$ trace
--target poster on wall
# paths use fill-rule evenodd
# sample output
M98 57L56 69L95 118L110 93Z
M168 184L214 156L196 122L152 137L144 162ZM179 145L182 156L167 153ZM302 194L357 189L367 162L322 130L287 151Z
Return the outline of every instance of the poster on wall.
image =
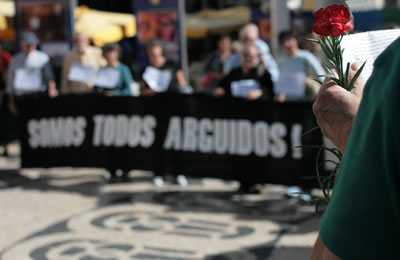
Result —
M134 12L137 18L137 29L138 33L137 38L137 42L138 46L137 51L137 61L139 70L147 64L147 60L145 46L148 41L152 39L158 39L162 41L164 45L164 55L169 59L173 60L178 63L181 63L181 54L180 50L181 46L180 13L180 5L183 1L171 0L133 0Z
M40 46L42 50L48 54L56 61L61 57L63 57L70 49L72 42L71 9L71 0L16 0L16 20L17 42L21 33L25 31L32 31L37 35L41 42Z

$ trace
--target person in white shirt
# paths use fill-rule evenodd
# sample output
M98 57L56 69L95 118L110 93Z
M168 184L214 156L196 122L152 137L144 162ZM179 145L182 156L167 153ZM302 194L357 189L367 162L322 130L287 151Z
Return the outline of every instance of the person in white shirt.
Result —
M10 112L17 114L16 98L19 99L30 96L30 97L45 96L54 97L58 96L58 92L54 78L54 74L50 64L50 59L48 55L41 51L37 50L39 40L33 32L23 32L21 35L21 39L20 44L21 52L15 55L10 65L8 73L7 92L9 95L9 108Z
M311 52L300 49L296 35L291 31L284 31L280 33L279 38L280 44L284 52L284 54L278 61L280 72L280 76L275 89L279 101L284 102L283 101L304 99L308 97L316 97L320 84L314 81L315 78L322 82L326 73L319 61Z

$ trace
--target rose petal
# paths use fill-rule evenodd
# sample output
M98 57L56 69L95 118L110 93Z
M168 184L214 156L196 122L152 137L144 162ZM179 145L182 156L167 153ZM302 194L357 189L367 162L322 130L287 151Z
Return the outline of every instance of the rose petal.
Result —
M314 15L315 19L315 23L313 27L313 31L318 34L324 36L329 36L337 37L346 32L354 28L351 22L351 15L349 10L343 5L331 5L326 8L322 8L317 11Z

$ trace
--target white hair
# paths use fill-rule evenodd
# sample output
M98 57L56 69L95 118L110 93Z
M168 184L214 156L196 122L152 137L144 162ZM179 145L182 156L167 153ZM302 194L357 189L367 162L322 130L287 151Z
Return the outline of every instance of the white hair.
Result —
M243 27L242 28L239 33L239 38L242 39L244 38L246 34L251 33L255 33L257 38L259 37L259 30L257 26L253 23L248 23L250 24L247 24Z

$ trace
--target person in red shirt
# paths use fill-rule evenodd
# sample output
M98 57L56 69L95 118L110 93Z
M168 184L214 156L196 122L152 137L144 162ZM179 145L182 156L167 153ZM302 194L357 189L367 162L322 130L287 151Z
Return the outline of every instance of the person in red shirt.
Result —
M4 50L2 45L0 44L0 85L0 90L2 95L5 89L5 83L7 70L12 58L12 56L8 51Z
M8 113L7 104L7 98L5 94L6 82L6 77L9 65L12 59L12 55L8 51L4 50L2 44L0 44L0 116L2 123L0 129L0 143L3 147L3 155L8 156L7 148L7 144L9 140L14 138L10 138L9 134L10 134L8 130L10 129L9 125L10 125L9 117L12 116Z

